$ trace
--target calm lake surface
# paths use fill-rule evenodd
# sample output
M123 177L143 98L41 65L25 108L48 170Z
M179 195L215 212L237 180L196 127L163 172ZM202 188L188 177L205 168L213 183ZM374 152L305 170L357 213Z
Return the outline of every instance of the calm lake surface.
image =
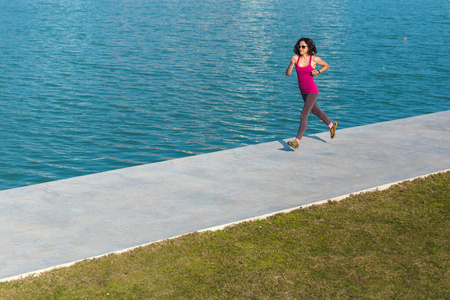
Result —
M320 90L318 103L331 119L338 121L340 129L441 111L449 109L450 50L449 1L425 0L390 1L386 0L358 1L313 0L309 1L219 0L164 1L148 0L119 1L113 0L20 0L0 2L0 190L99 172L294 137L297 131L302 104L294 74L287 79L284 73L293 54L293 46L301 36L311 37L316 43L319 56L330 65L331 69L315 78ZM306 135L328 130L318 118L311 114Z

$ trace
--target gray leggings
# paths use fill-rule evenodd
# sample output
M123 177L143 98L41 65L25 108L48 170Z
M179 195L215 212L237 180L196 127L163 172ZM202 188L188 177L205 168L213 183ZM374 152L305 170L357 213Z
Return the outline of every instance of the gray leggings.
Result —
M318 97L319 93L314 93L316 94L302 94L302 97L305 103L300 117L301 120L299 129L296 137L297 137L300 141L303 136L306 130L307 126L308 116L310 112L317 116L327 125L331 123L331 121L327 116L318 106L316 102L316 101Z

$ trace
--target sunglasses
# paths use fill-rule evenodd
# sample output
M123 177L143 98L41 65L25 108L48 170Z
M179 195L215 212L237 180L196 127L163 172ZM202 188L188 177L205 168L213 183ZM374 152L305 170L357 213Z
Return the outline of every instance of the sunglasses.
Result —
M297 47L305 49L306 47L307 49L307 45L300 45Z

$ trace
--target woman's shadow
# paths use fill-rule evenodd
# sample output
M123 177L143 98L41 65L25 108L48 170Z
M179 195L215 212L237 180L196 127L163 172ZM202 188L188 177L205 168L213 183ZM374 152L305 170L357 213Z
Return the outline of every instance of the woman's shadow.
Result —
M290 147L284 140L279 140L278 142L284 147L278 150L285 151L296 151ZM304 135L307 137L311 139L314 139L320 141L324 143L328 143L326 141L321 138L314 135Z

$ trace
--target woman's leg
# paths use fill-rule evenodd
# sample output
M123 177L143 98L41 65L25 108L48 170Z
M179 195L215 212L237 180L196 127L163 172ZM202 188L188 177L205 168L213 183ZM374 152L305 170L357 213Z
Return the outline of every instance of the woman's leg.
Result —
M311 111L312 111L312 113L318 117L328 126L332 123L331 121L323 111L318 107L317 103L315 103Z
M308 116L311 111L316 103L319 93L314 93L316 94L302 94L302 97L305 103L300 117L301 120L298 132L296 138L297 140L301 140L306 130L307 126Z

